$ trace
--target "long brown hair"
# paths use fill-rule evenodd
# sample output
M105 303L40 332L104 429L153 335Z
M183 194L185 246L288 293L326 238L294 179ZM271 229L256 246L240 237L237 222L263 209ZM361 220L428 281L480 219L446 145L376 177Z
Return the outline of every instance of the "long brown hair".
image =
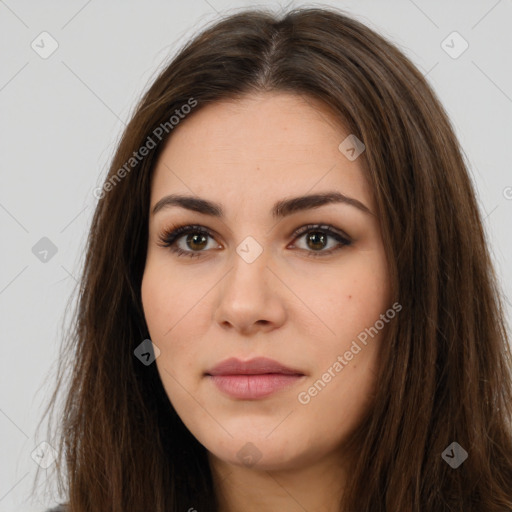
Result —
M278 16L264 10L248 10L219 20L188 43L162 71L141 100L120 141L92 221L76 309L59 364L59 378L48 409L53 413L59 389L66 390L65 402L57 417L59 490L67 495L71 512L159 512L218 509L206 452L180 420L164 391L155 364L144 366L134 355L135 348L149 336L142 308L140 291L147 246L151 171L166 140L173 135L171 117L194 103L191 114L209 103L262 91L284 91L321 100L345 126L367 146L361 157L378 206L394 299L403 306L382 347L375 401L351 440L353 463L340 511L434 512L503 511L512 509L512 364L500 293L464 157L446 113L422 75L394 45L345 13L329 8L299 8ZM446 462L441 454L455 441L469 456L457 469ZM145 145L149 150L143 159L129 160ZM70 369L70 382L63 385L65 369Z

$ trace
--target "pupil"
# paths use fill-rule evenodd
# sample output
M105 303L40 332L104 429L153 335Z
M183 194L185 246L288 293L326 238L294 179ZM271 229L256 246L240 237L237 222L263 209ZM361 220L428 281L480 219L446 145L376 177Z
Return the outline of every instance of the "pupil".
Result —
M312 242L317 247L313 247L309 246L312 248L316 248L321 249L326 246L325 245L325 234L318 232L313 232L309 235L308 240L308 242Z
M187 236L187 243L193 242L191 243L194 244L198 243L201 247L195 247L196 249L200 249L205 247L204 246L206 242L206 238L204 235L200 234L196 234L192 235ZM197 242L198 237L203 239L203 241L201 242ZM190 248L194 249L194 247Z

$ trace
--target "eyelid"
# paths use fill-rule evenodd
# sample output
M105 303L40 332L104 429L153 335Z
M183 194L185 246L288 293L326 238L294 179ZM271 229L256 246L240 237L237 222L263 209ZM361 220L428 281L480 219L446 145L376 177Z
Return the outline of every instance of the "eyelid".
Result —
M329 224L321 224L317 223L315 224L308 224L300 227L292 232L290 236L296 237L300 236L305 233L315 230L321 231L325 231L331 235L336 234L348 242L353 242L353 240L350 236L340 229L333 226Z
M215 231L202 225L192 224L181 224L171 226L165 229L159 237L160 242L159 246L170 249L173 252L178 253L178 256L185 255L191 257L200 256L211 251L211 249L199 251L184 250L176 246L176 242L184 236L191 233L200 233L215 240L218 235ZM353 243L353 239L340 229L328 224L317 224L306 224L294 230L289 236L293 238L292 245L294 245L295 241L303 235L309 232L317 231L326 233L328 237L335 238L339 244L335 247L327 250L311 251L304 249L298 249L302 252L305 252L307 256L316 256L320 257L329 255Z
M218 235L215 231L202 225L192 224L176 224L164 229L158 238L160 243L158 245L165 248L171 248L176 242L178 240L184 236L191 233L200 233L215 239ZM198 254L205 251L189 251Z

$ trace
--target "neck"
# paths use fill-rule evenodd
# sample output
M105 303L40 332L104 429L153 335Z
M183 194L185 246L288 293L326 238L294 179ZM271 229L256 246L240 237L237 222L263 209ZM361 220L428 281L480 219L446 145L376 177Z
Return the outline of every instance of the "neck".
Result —
M275 470L264 470L231 464L219 459L209 452L209 457L216 494L219 502L219 512L269 512L279 510L285 510L289 512L339 512L341 499L346 475L341 466L339 454L334 454L327 460L310 463L303 467Z

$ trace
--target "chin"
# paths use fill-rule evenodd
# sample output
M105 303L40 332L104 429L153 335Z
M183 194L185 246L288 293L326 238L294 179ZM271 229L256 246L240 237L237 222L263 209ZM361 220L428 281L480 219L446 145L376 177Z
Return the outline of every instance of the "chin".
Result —
M310 461L310 454L297 452L297 447L301 444L293 442L289 435L285 439L276 435L273 439L267 438L272 429L268 429L265 434L250 436L242 432L238 436L233 432L233 438L225 439L221 442L202 443L212 456L228 464L258 471L277 471L293 469Z

